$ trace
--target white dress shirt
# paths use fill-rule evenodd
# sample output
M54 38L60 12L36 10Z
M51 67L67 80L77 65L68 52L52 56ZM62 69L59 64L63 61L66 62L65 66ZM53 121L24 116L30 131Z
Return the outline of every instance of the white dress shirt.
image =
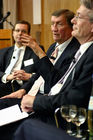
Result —
M34 83L32 87L28 93L29 94L30 94L35 96L37 93L39 89L40 91L40 93L44 94L44 86L45 82L42 76L40 76ZM57 45L58 51L58 53L56 58L54 62L53 63L54 66L55 64L61 55L68 45L72 39L72 37L63 43L59 45L57 42L55 48Z
M53 63L54 66L55 64L58 60L59 58L66 48L71 41L72 39L72 37L63 43L59 45L58 42L55 47L58 46L58 53L57 57ZM40 93L42 93L43 95L44 91L44 85L45 83L44 78L42 84L40 87Z
M12 62L14 58L15 57L17 57L15 55L17 50L20 49L21 49L21 51L17 62L13 68L11 72L11 73L16 70L20 70L21 68L22 63L25 51L26 47L24 46L23 46L19 48L18 49L17 45L14 46L14 51L12 56L11 59L10 63L12 63ZM3 79L1 79L3 83L7 83L8 81L6 79L8 75L6 74L1 78ZM22 84L22 81L21 82Z
M60 83L55 84L51 89L50 93L49 94L49 95L53 95L58 94L61 89L66 81L68 77L78 62L83 55L93 42L93 41L89 42L88 42L80 46L80 48L77 52L76 55L79 51L80 53L80 55L78 59L71 69L70 70L65 77L63 83L62 84ZM69 67L70 67L70 66L69 65Z

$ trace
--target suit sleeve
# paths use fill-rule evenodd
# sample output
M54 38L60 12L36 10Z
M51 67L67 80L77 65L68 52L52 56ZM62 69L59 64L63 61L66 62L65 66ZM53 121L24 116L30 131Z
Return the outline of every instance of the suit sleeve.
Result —
M12 48L8 47L7 48L1 49L0 52L0 82L2 82L1 79L4 74L5 74L5 70L7 66L9 61L11 61L9 59L11 58L11 54L9 54L9 50Z
M56 69L50 61L48 57L46 56L41 59L40 60L38 64L37 62L36 68L39 74L43 77L46 82L46 85L47 83L49 88L50 88L61 78L62 74L62 72L61 71ZM39 66L39 70L38 68Z
M28 92L31 88L33 85L35 81L35 79L36 81L39 76L38 73L36 74L34 74L27 82L22 85L20 89L25 89L26 91L27 94Z
M59 93L60 94L50 96L46 95L38 96L36 96L33 106L33 109L37 112L45 112L49 113L50 112L54 112L55 109L65 104L74 104L80 107L80 106L83 107L87 108L91 92L92 79L93 65L93 52L92 50L89 54L84 57L82 57L82 59L79 63L76 68L76 71L73 80L70 78L72 76L72 72L69 76L67 80L68 82L69 78L71 79L70 80L68 84L64 83L67 85L65 87L65 84Z

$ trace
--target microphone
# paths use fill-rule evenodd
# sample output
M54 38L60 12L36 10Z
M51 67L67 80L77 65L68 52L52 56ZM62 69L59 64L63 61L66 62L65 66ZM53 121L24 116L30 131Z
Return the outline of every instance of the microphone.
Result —
M11 13L8 11L6 15L1 19L0 23L4 22Z

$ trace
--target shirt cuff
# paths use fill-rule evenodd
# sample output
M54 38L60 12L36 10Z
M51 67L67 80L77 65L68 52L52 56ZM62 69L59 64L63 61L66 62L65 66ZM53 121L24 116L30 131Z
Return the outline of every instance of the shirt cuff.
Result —
M8 75L9 74L5 74L1 79L1 80L3 83L7 83L8 81L6 79Z

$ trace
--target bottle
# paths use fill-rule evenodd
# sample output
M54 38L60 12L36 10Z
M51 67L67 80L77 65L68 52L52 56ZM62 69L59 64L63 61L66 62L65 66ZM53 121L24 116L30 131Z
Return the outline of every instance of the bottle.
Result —
M89 135L91 139L92 137L92 140L93 140L93 73L92 75L92 87L91 94L89 102L88 111L88 123Z

